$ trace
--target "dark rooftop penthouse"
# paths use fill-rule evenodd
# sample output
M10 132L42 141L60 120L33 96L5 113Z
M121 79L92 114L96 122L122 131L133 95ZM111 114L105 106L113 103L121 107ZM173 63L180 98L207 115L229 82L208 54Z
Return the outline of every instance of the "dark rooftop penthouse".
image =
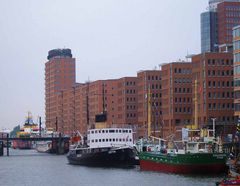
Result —
M52 49L54 50L50 50L48 53L47 59L50 60L54 58L57 58L68 57L72 58L71 49Z

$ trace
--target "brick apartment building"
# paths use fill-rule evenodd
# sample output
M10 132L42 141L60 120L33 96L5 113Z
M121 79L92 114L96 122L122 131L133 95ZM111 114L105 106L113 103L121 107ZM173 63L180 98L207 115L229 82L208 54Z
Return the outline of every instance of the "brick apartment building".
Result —
M152 134L157 136L161 136L163 125L162 115L161 108L162 104L161 99L162 95L161 90L161 71L159 70L148 70L144 71L139 71L137 74L137 116L138 130L139 136L146 136L147 134L148 112L148 106L151 106L151 121L152 125L151 128ZM148 104L148 98L147 100L148 92L149 90L150 92L150 104Z
M208 126L212 125L212 118L216 118L216 127L219 133L225 134L230 133L234 130L234 124L235 120L234 115L234 98L233 89L234 91L233 82L233 53L204 53L192 57L192 81L197 80L197 84L198 88L196 97L193 92L193 98L197 97L197 110L198 116L197 120L200 127ZM193 112L195 111L195 107L193 107Z
M84 133L88 129L94 127L95 119L96 114L105 113L107 114L107 127L116 126L121 126L126 125L130 126L135 127L137 123L137 98L136 81L136 77L124 77L124 78L113 80L100 80L92 82L88 82L84 84L78 84L66 90L62 90L57 97L57 114L56 114L58 130L59 131L66 134L70 134L75 131L78 130Z
M164 124L163 125L164 137L171 135L174 131L180 128L184 127L189 124L192 124L192 70L192 66L190 62L174 62L172 63L166 64L162 66L162 78L161 82L162 86L162 116Z

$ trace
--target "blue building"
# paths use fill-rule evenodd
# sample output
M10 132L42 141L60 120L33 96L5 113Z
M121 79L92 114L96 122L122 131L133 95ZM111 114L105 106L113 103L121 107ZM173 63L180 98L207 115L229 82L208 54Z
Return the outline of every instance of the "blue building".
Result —
M202 53L209 52L213 52L218 51L218 34L217 27L218 29L217 20L217 12L212 11L208 11L201 14L201 51Z

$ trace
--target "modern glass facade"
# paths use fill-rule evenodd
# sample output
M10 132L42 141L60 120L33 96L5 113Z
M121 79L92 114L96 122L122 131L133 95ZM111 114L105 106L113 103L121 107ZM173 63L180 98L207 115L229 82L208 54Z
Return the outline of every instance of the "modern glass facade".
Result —
M214 52L218 50L217 46L218 42L218 38L217 29L218 28L217 23L217 14L218 13L209 11L201 14L201 51L202 53L209 52Z
M240 25L238 26L233 28L233 47L234 53L233 51L234 59L234 87L235 101L234 99L235 107L235 115L239 117L240 115Z

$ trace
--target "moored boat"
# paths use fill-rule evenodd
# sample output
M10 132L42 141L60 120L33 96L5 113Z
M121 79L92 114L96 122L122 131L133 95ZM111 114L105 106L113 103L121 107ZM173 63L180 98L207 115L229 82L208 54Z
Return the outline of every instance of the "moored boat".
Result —
M50 141L41 141L37 143L36 144L36 149L38 152L45 153L50 152L52 148L52 142Z
M12 148L13 147L15 149L31 149L32 147L32 143L33 142L24 140L24 138L28 138L30 137L30 133L21 131L17 133L17 137L22 138L21 140L13 140Z
M152 138L151 133L151 114L150 89L148 95L148 139L144 145L142 144L143 140L138 144L141 148L139 148L139 154L140 168L141 170L165 172L181 174L215 174L225 172L227 171L226 160L227 162L227 154L222 152L222 147L220 138L216 138L215 131L215 119L217 118L212 118L213 122L213 126L212 129L203 128L199 129L198 122L198 113L197 80L195 80L194 87L195 96L194 101L195 106L194 119L194 124L180 130L182 132L182 136L181 140L177 141L174 138L175 134L171 135L171 140L166 140L154 137L152 139L159 141L156 143L148 143L154 141L149 139ZM164 142L167 145L163 145Z
M237 178L226 178L219 182L216 182L216 185L219 186L239 186L240 184L240 177L235 177Z
M17 132L16 137L21 138L18 140L13 140L13 142L12 146L15 150L17 148L20 149L31 149L32 147L32 142L30 141L25 140L24 138L27 138L35 136L39 133L39 130L38 125L33 122L32 115L29 111L24 124L23 127L21 127L20 131Z
M205 141L200 139L196 141L182 141L182 145L177 145L177 143L174 143L174 147L170 148L169 147L165 149L162 148L158 150L154 149L147 150L139 153L140 165L141 170L166 172L181 174L213 174L222 173L227 171L226 160L227 162L227 154L219 151L219 146L214 141L210 141L205 138Z
M88 130L87 137L85 140L83 136L81 136L81 140L75 145L70 146L70 149L67 157L70 164L74 164L92 166L108 166L119 167L132 166L136 164L136 156L135 151L133 145L133 140L132 129L124 128L102 128L100 129L92 129Z
M36 142L36 148L35 148L38 152L42 153L46 153L51 152L52 148L52 141L40 141ZM54 132L52 128L47 128L43 130L41 134L41 137L50 137L54 136Z
M226 161L226 154L221 153L215 154L217 153L197 153L191 154L193 153L185 154L174 154L172 153L166 154L150 152L146 152L144 153L140 153L140 164L141 170L153 171L157 171L170 173L185 174L215 174L224 172L226 169L225 163Z

